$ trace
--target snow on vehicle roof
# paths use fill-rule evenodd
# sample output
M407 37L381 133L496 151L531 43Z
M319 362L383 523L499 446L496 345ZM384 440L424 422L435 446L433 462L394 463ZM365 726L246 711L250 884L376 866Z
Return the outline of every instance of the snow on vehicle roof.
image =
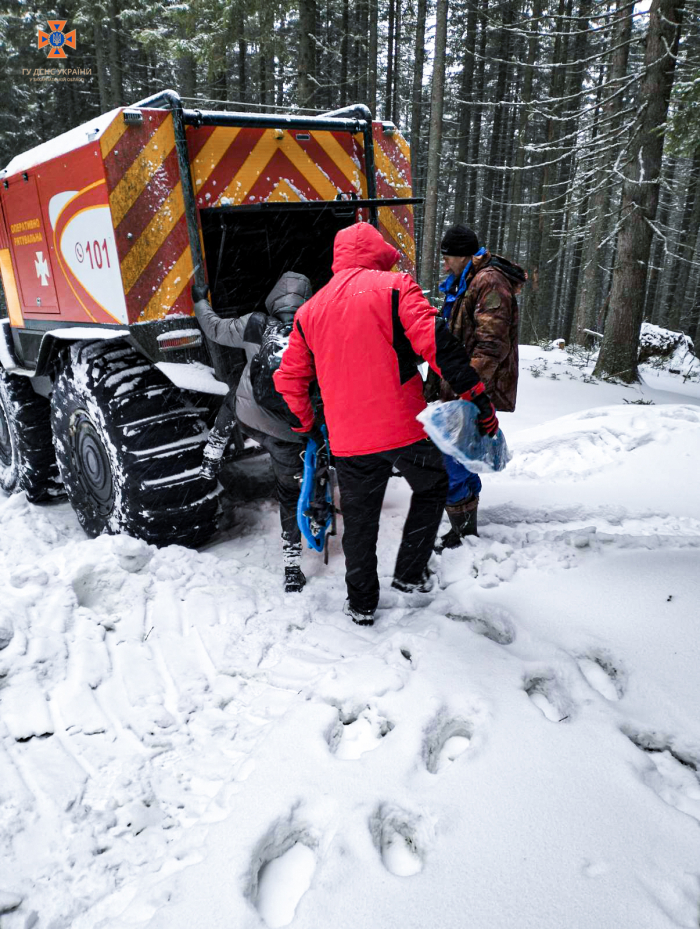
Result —
M0 176L6 176L15 174L57 157L68 153L101 137L104 132L122 108L116 108L91 120L16 156L10 162L4 171L0 172Z

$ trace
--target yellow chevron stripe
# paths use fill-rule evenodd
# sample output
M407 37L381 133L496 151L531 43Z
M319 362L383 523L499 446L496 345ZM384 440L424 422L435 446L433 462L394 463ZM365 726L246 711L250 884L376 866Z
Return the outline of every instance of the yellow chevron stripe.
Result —
M408 197L412 196L412 191L410 186L378 144L374 144L375 164L377 171L382 174L389 185L394 188L397 196L402 197Z
M192 178L197 193L205 183L235 139L240 131L240 127L217 127L207 141L192 163Z
M123 117L123 112L121 109L117 115L107 128L100 138L100 143L102 158L105 159L123 135L127 128L127 125Z
M244 200L277 149L279 142L275 137L274 130L266 130L249 154L241 167L221 195L218 203L225 197L233 201L233 205L240 205Z
M128 211L159 169L175 145L172 117L169 113L166 118L134 160L110 195L110 203L114 228L118 226Z
M411 263L415 263L415 244L414 240L405 228L395 216L392 209L388 207L380 207L378 210L378 217L379 221L387 230L392 236Z
M293 190L293 189L285 179L282 179L267 199L267 202L299 202L300 198L297 192Z
M316 131L311 133L312 138L320 145L335 165L341 170L355 190L359 191L361 187L361 173L358 165L329 131Z
M16 327L21 328L24 326L24 321L20 303L16 281L13 269L9 249L0 249L0 272L2 279L9 317L11 324Z
M188 283L193 273L191 251L188 245L182 253L173 267L168 273L158 289L140 315L138 321L141 322L163 318L175 303Z
M411 161L411 153L409 144L400 132L396 131L392 139L398 147L406 160L410 163Z
M284 153L297 169L304 177L312 188L325 200L334 200L339 190L320 169L303 149L301 145L286 132L281 142L281 147Z
M125 295L129 292L148 265L151 260L174 227L184 212L184 202L182 193L181 182L178 183L121 263L122 277Z

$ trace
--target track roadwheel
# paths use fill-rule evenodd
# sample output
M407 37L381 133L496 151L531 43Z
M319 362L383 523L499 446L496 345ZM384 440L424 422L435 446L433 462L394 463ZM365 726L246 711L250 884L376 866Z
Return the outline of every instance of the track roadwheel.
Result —
M49 402L36 394L27 378L0 370L0 488L10 495L24 490L30 502L41 502L55 499L62 495L51 435Z
M178 390L149 362L122 342L92 342L73 345L55 382L52 400L52 424L58 464L70 502L88 536L123 532L156 544L177 543L195 545L205 542L217 528L218 496L198 474L207 433L201 412L184 392Z

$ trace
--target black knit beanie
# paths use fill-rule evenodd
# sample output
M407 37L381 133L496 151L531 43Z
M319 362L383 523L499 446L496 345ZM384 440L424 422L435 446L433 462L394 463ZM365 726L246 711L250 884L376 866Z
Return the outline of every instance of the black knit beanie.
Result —
M463 224L455 224L446 231L441 243L441 253L445 256L454 256L458 257L471 256L477 252L479 248L477 237L473 231Z

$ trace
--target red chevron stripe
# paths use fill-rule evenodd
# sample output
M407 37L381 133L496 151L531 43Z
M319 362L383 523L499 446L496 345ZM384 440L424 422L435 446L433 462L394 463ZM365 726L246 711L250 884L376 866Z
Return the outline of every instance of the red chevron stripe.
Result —
M131 125L127 128L119 141L109 153L104 161L108 192L111 193L155 133L170 114L166 111L148 111L143 123Z
M172 191L180 179L177 156L177 151L173 149L152 179L136 200L115 231L115 235L120 261L124 258L132 246L138 239Z
M176 262L184 249L189 246L186 221L184 214L164 241L127 296L128 313L130 322L136 322L156 291Z
M313 137L309 140L295 143L306 152L314 163L328 176L330 180L340 191L347 192L355 189L343 171L333 161L318 142ZM352 150L351 145L342 143L346 142L350 143L350 133L342 134L346 138L342 138L340 133L332 133L335 139L349 155ZM318 193L313 199L321 199ZM291 134L294 139L294 133Z
M375 143L379 146L393 164L398 172L403 174L408 184L411 184L411 165L410 161L406 159L397 143L389 136L385 136L380 124L374 122L373 126Z
M265 169L249 191L246 202L265 201L272 191L282 179L288 180L294 188L300 192L307 200L320 200L319 194L297 170L282 151L278 150L270 160Z
M208 127L196 128L189 125L186 129L186 137L190 163L192 163L215 130L216 127Z
M248 127L241 130L197 195L197 205L201 207L213 206L222 193L241 168L255 146L261 137L264 130ZM210 194L207 200L206 194Z
M178 298L172 306L167 315L192 315L192 305L191 289L190 284L186 285Z

